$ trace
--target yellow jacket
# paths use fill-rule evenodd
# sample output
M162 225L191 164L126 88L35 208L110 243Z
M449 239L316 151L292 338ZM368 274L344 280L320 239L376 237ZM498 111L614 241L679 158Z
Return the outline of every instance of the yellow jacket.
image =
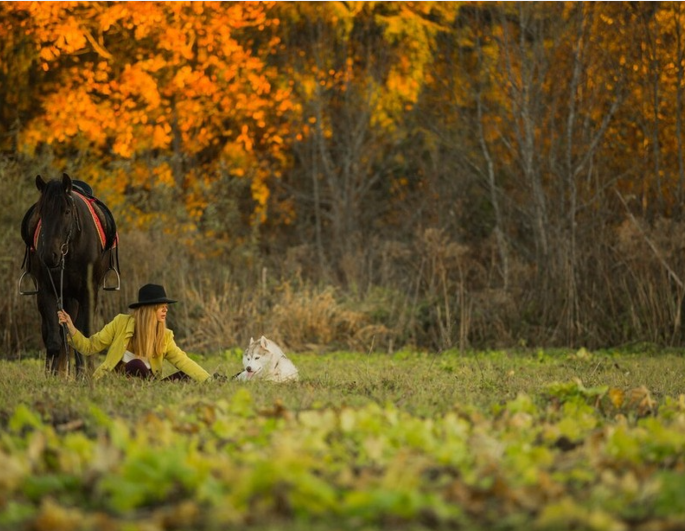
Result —
M133 335L135 327L133 315L119 314L100 331L87 338L78 330L69 340L70 344L84 355L92 355L108 349L105 360L95 371L93 375L94 379L99 379L108 372L113 370L122 359L129 341ZM164 348L161 356L149 358L151 369L155 377L159 378L162 373L162 369L164 358L178 369L187 374L194 380L202 382L211 377L202 367L188 357L186 353L177 346L174 340L172 330L165 330Z

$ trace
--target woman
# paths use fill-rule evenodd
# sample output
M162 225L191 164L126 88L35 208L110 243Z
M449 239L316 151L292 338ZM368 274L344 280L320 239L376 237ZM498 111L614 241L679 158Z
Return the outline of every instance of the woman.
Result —
M137 302L130 304L131 315L123 314L118 315L98 332L88 338L75 328L69 315L64 310L58 311L58 319L60 323L66 323L70 336L69 343L84 355L95 354L107 349L105 361L94 371L93 378L98 379L112 371L122 372L131 376L160 378L162 371L163 362L165 359L181 371L168 376L165 380L191 379L202 382L210 377L209 373L191 359L175 343L172 331L166 328L166 317L169 305L177 301L168 299L163 286L152 284L146 284L140 288Z

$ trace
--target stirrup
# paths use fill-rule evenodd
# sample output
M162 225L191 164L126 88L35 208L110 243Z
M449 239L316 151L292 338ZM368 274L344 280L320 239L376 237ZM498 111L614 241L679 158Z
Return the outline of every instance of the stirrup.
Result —
M120 291L121 282L119 273L115 268L110 267L103 277L103 284L102 286L105 291ZM107 280L110 273L114 273L116 282L116 285L112 286L109 286Z
M38 293L38 289L37 282L36 278L28 271L24 271L19 280L18 287L19 285L19 293L22 295L34 295ZM30 291L22 289L23 280L28 274L31 281L32 279L34 289Z

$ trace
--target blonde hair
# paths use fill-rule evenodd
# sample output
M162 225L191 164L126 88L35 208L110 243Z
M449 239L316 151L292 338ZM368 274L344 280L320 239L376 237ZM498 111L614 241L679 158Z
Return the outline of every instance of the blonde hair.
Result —
M165 304L158 304L156 305L146 305L133 309L132 313L135 323L134 333L129 343L131 351L137 356L141 358L154 358L162 355L166 326L164 321L157 321L156 311Z

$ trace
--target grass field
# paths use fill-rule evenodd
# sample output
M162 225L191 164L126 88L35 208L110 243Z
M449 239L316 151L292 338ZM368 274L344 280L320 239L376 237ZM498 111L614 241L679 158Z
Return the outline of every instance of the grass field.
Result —
M291 356L300 370L300 382L289 384L215 382L186 384L136 381L115 377L97 382L45 378L40 360L0 361L0 529L60 530L263 529L571 529L623 530L682 529L685 524L685 360L678 352L655 352L643 347L639 352L535 351L425 354L402 352L393 355L340 353L324 355L296 354ZM240 369L240 354L235 351L195 357L209 371L232 376Z

